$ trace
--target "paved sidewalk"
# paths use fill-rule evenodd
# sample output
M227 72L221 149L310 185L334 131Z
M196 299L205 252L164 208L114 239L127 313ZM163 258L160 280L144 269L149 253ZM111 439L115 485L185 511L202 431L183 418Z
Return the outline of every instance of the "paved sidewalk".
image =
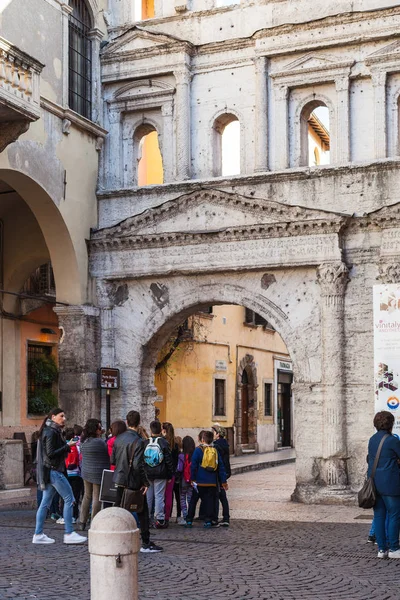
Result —
M246 454L239 456L232 456L230 459L232 471L232 475L236 475L241 473L268 468L275 467L281 465L295 462L296 454L295 449L291 448L287 448L273 452L257 454Z

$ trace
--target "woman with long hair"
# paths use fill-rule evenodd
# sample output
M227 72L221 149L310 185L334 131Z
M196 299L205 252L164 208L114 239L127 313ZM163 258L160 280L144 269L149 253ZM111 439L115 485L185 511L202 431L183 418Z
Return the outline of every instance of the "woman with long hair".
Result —
M195 440L190 436L185 436L182 441L182 451L179 455L177 474L180 494L180 504L182 516L177 519L178 525L185 525L189 506L193 491L190 475L191 471L191 461L193 453L195 449Z
M81 530L85 530L89 514L90 505L92 505L91 520L101 509L101 504L99 499L101 482L103 470L110 468L110 461L107 446L105 441L101 439L102 431L102 426L100 420L91 418L87 420L81 438L81 448L82 460L81 473L84 483L84 495L81 507L80 518L80 526Z
M43 533L43 528L47 512L57 491L64 501L63 515L65 528L64 543L69 544L82 544L88 539L74 532L72 524L74 497L72 489L66 475L65 459L76 442L72 439L67 443L63 435L66 418L63 409L55 407L44 420L39 431L39 437L37 447L37 473L38 485L43 492L42 499L36 515L36 527L32 542L36 544L51 544L56 541Z
M168 443L171 451L173 467L173 476L167 483L165 494L165 517L166 525L167 527L171 517L173 504L173 498L175 479L175 475L178 465L179 449L178 445L175 441L175 437L174 428L172 424L168 422L162 422L162 435Z
M107 444L108 453L111 460L112 452L116 438L119 435L127 431L127 427L125 421L118 419L112 423L110 428L111 430L111 435L106 442ZM111 465L110 469L113 471L115 470L115 465Z

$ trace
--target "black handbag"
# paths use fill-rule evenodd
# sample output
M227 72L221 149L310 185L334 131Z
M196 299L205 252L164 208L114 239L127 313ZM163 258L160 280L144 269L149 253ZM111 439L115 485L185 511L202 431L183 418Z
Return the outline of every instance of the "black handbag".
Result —
M380 455L383 445L387 437L389 437L389 434L385 434L381 440L375 458L371 472L370 477L367 478L362 488L358 493L358 503L360 508L369 509L374 507L376 502L376 489L374 481L374 478Z
M133 490L126 487L123 492L121 500L120 507L132 512L142 513L144 506L145 497L142 490ZM129 466L129 471L131 470L134 456L137 444L137 441L133 444Z
M143 511L145 498L141 490L131 490L125 487L122 497L120 507L125 509L131 512L141 513Z

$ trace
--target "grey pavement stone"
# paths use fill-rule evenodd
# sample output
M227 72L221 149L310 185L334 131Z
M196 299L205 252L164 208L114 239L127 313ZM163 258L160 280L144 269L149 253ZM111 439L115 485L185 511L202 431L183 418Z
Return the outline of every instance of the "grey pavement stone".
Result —
M162 600L198 600L230 598L238 600L384 600L398 600L398 570L400 563L394 560L383 561L376 558L376 547L366 543L369 523L319 523L234 521L229 529L204 530L199 523L191 530L172 524L168 530L154 531L153 539L164 547L164 553L139 555L140 600L150 598ZM46 523L45 533L56 537L56 544L49 546L35 546L31 543L35 513L31 511L0 512L0 600L90 600L89 583L89 554L86 546L65 546L62 542L63 528L51 522Z

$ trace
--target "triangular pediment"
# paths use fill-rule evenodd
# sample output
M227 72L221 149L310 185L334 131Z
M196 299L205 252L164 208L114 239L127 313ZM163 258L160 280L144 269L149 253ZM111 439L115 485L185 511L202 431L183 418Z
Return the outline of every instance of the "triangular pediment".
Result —
M342 222L344 214L311 209L299 206L291 206L270 200L250 198L217 190L202 189L166 202L157 207L151 208L138 215L131 217L112 227L99 230L93 234L92 239L118 238L155 235L167 233L178 233L203 234L245 227L258 226L281 226L284 230L288 224L302 224L314 222L316 226L324 223L331 224Z
M400 57L400 41L396 41L392 43L381 48L377 50L371 54L366 58L366 64L388 60L397 59Z
M324 55L316 55L310 53L288 64L282 69L282 73L286 72L306 70L312 69L313 70L324 70L328 68L334 68L336 65L336 61Z
M140 27L135 26L129 30L125 32L120 36L116 38L108 45L102 53L103 57L107 57L113 55L129 53L144 50L150 50L161 46L170 45L172 46L178 44L184 43L184 41L176 37L161 33L150 31Z
M126 100L143 96L148 96L152 94L169 93L174 93L175 87L164 81L157 79L144 79L129 83L118 89L113 98L119 101Z

